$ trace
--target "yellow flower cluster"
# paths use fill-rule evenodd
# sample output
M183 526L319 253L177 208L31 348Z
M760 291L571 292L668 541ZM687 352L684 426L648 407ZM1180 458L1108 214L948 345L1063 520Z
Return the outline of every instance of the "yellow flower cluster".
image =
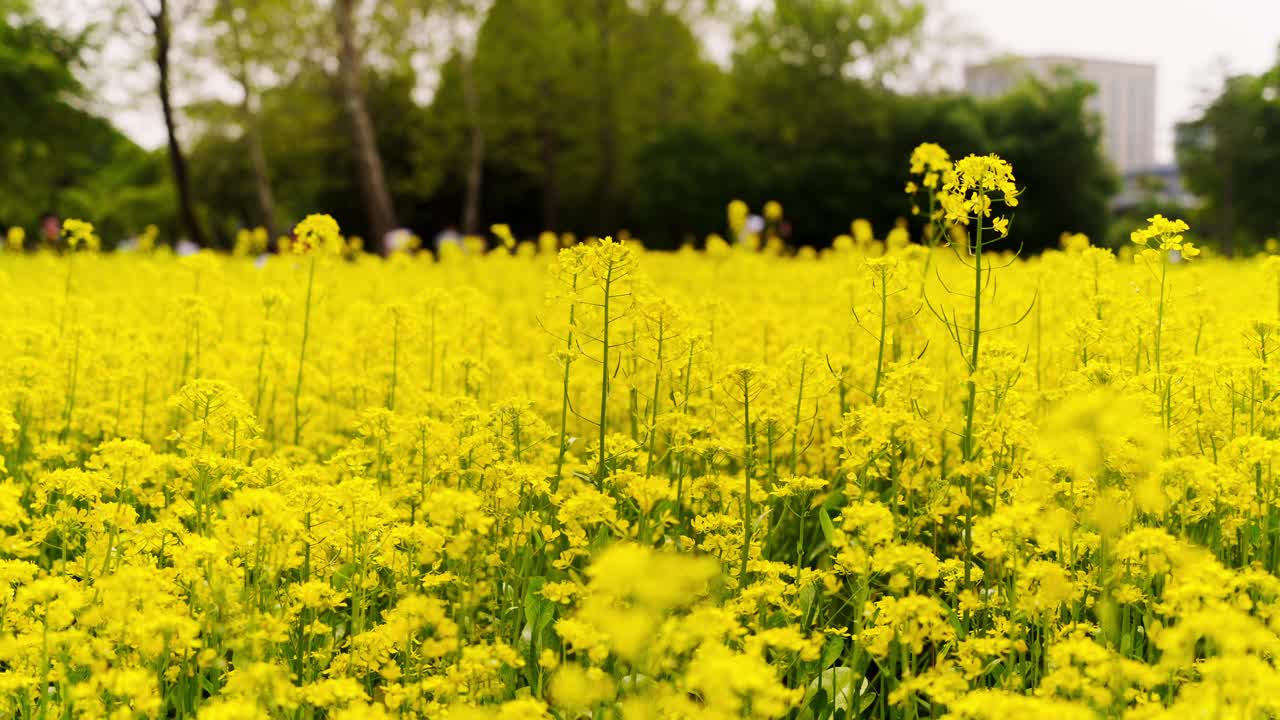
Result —
M910 174L920 178L920 185L927 189L933 190L938 188L942 180L952 172L952 165L949 153L937 143L922 143L914 149L910 157ZM907 192L912 195L919 188L913 180L907 187Z
M342 253L344 243L338 223L328 214L310 214L295 226L289 248L294 254L305 255L317 252L326 252L332 254Z
M1018 193L1011 165L996 155L979 156L971 155L956 162L952 171L945 175L942 190L938 196L938 201L944 211L946 220L964 226L976 219L980 224L992 216L992 198L998 195L1006 207L1015 207L1018 203ZM991 220L991 225L1002 237L1008 235L1008 219L1003 217L996 217Z
M94 226L90 223L78 219L70 218L63 222L60 234L70 250L75 251L80 250L93 252L100 248L100 240L96 234Z
M16 226L12 226L6 231L5 245L7 250L12 251L23 251L26 236L25 231L22 227Z
M748 217L750 211L748 205L742 200L735 199L728 204L727 211L727 219L729 228L735 236L740 234L745 227Z
M1131 232L1131 241L1142 248L1140 256L1148 260L1156 258L1169 251L1179 252L1182 257L1190 258L1198 256L1201 251L1190 242L1185 240L1184 235L1190 228L1184 221L1177 219L1168 219L1159 213L1148 219L1148 226Z

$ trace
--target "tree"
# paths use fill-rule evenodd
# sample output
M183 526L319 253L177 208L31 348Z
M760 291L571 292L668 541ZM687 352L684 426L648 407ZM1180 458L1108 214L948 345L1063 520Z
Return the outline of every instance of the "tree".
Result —
M669 126L711 123L726 95L722 73L702 57L700 43L683 20L661 10L621 7L610 10L617 21L611 37L614 51L628 58L629 73L618 73L609 89L619 110L612 122L601 114L595 7L558 0L496 0L479 28L470 70L476 89L476 117L487 145L502 148L502 153L485 156L483 203L492 217L528 229L569 229L609 233L635 218L629 205L645 182L636 167L637 155ZM465 199L473 154L468 150L473 124L465 89L467 59L457 52L441 69L441 83L430 108L430 120L417 135L413 148L420 186ZM600 181L609 176L613 220L602 220ZM608 130L615 162L601 155L602 123L614 126ZM658 113L664 98L668 108Z
M169 17L171 65L224 74L239 91L233 98L192 98L191 87L175 80L191 148L188 186L199 187L215 240L225 243L237 228L324 209L349 232L371 238L371 249L400 220L427 232L447 216L471 233L483 229L486 215L527 235L544 228L599 234L627 227L655 247L673 247L691 234L722 230L724 203L738 196L757 208L770 198L783 202L797 244L825 245L858 217L869 218L881 232L908 212L909 202L898 192L911 149L924 139L943 143L956 155L997 151L1012 161L1028 193L1015 222L1017 236L1032 250L1050 246L1064 229L1102 237L1113 180L1099 152L1096 121L1084 109L1090 88L1071 82L1031 83L1003 98L985 102L946 93L903 95L895 90L920 39L924 3L911 0L773 0L757 8L740 27L733 68L727 72L707 60L694 26L725 11L710 0L127 0L149 48ZM122 176L149 177L131 151L119 149L131 173L80 173L95 183L86 196L106 197ZM174 194L111 195L122 217L159 197L173 197L175 209L195 206ZM435 95L427 108L413 100L437 54L442 58ZM165 104L171 160L184 158L171 97ZM20 146L31 157L41 146L29 136ZM69 186L63 179L37 182L38 187Z
M357 0L336 0L333 8L339 42L337 87L349 129L357 183L364 204L374 248L381 249L384 237L398 225L393 201L387 184L381 154L378 148L363 86L363 71L364 57L357 22Z
M594 65L598 138L596 150L598 159L594 203L597 209L596 227L602 232L609 232L615 225L615 174L618 163L617 122L614 96L613 37L617 25L624 21L615 10L616 0L593 0L591 6L594 10L592 17L596 43Z
M1086 103L1096 89L1065 74L1047 83L1030 78L1007 95L978 105L985 119L989 148L1014 165L1019 186L1026 189L1013 218L1014 238L1032 253L1056 246L1061 232L1082 232L1099 241L1107 234L1109 202L1119 183L1101 149L1101 121L1087 110Z
M637 174L647 183L645 190L637 193L633 208L633 229L649 248L672 249L686 241L699 239L712 232L725 233L725 203L735 197L757 198L764 195L769 180L755 171L761 164L727 133L708 123L683 125L664 130L639 152L636 161Z
M226 113L217 101L200 103L211 141L206 147L225 147L225 142L234 138L250 161L243 174L253 178L255 211L236 215L240 222L273 225L277 215L299 216L320 206L302 206L293 198L281 195L281 175L291 171L270 158L281 153L270 147L266 106L268 96L290 96L304 104L321 135L309 139L287 132L281 140L293 144L319 141L351 162L342 163L331 157L324 162L351 178L351 193L360 199L362 213L344 219L343 228L371 239L367 247L380 249L383 237L399 224L389 162L380 150L377 111L371 95L383 78L400 78L410 71L414 14L425 4L419 0L204 0L213 4L206 20L218 32L208 33L210 56L240 90L236 112ZM206 174L219 176L236 164L232 159L201 153L213 165ZM329 105L340 119L341 141L330 135ZM223 192L219 204L233 203L242 210L237 193ZM343 194L336 208L346 208L350 200ZM227 134L230 127L240 128L238 138ZM314 197L309 190L296 197Z
M62 111L68 99L81 95L83 88L75 73L82 60L85 43L84 37L67 37L28 12L22 11L23 4L9 9L0 1L0 86L6 97L23 99L23 112L8 113L0 129L6 136L29 135L40 128L49 117Z
M767 177L759 196L742 198L757 207L767 199L779 200L793 220L795 241L817 245L846 230L854 217L882 218L887 212L876 206L886 199L883 182L893 173L890 187L899 186L906 155L890 156L886 149L894 145L894 98L884 85L905 63L918 40L923 17L923 4L904 0L775 0L758 8L739 29L733 69L733 100L727 124L762 165L754 171Z
M355 180L354 159L349 146L349 125L337 100L332 76L310 64L287 79L262 88L256 113L267 164L272 170L272 186L279 217L297 219L319 210L331 214L348 234L368 237L367 214ZM258 204L253 184L245 181L252 173L239 123L239 101L212 102L189 106L188 113L204 130L190 153L196 186L206 188L203 198L220 246L227 246L238 228L257 222ZM365 90L377 146L409 148L425 123L425 110L413 103L414 76L395 70L366 74ZM419 183L417 161L408 153L387 154L384 166L389 192L405 213L400 219L409 227L421 227L444 212L446 200L450 212L457 212L457 201Z
M541 229L558 229L561 223L564 158L566 146L583 141L586 130L574 126L575 117L581 122L592 92L585 86L583 68L574 61L586 51L579 22L566 3L535 0L500 0L493 4L478 35L475 64L489 135L507 150L504 159L512 168L540 185L539 212Z
M1224 254L1230 255L1250 237L1255 243L1280 231L1280 221L1275 212L1280 184L1280 59L1279 55L1276 65L1264 73L1231 77L1225 81L1222 90L1195 120L1179 125L1177 131L1177 155L1188 188L1205 199L1203 218L1216 237Z
M37 237L34 225L40 213L47 210L66 216L91 217L108 244L153 222L171 231L173 223L173 195L169 190L162 157L144 151L104 120L82 109L84 90L76 75L88 46L87 35L57 31L30 13L28 6L0 0L0 96L21 99L21 112L10 112L0 127L0 228L10 223L27 227L31 238Z
M150 224L158 227L161 239L177 237L180 229L175 190L170 178L166 151L151 152L143 150L101 118L87 118L79 141L92 149L75 162L83 168L74 174L75 180L59 190L55 207L66 217L91 218L107 248L143 231Z
M149 26L149 32L152 45L152 58L157 74L157 92L160 102L166 133L167 146L173 180L178 201L178 210L184 228L192 241L201 246L208 246L208 238L199 219L186 160L178 135L176 110L174 105L171 73L172 67L174 12L172 4L176 0L134 0ZM188 11L194 8L194 4L183 6Z
M814 107L815 91L847 92L851 89L884 88L886 81L905 67L918 46L924 18L924 3L914 0L775 0L756 9L739 30L733 68L746 103L760 102L759 110L771 115L791 111L807 116Z
M477 44L474 32L467 32L466 28L476 28L488 5L487 0L452 0L448 5L449 22L456 46L455 53L458 63L468 140L465 191L461 215L463 233L474 235L480 233L480 217L486 148L485 124L482 120L481 100L476 64Z
M0 127L0 167L6 191L0 194L0 217L14 222L21 216L39 212L39 208L52 206L57 187L63 183L61 156L54 150L65 137L61 131L73 129L81 118L70 118L68 101L80 95L82 88L74 73L83 49L82 39L65 37L18 6L0 15L0 93L9 98L21 99L21 112L9 112Z
M250 165L258 207L257 222L266 228L272 238L279 235L275 194L272 186L271 171L263 144L260 117L260 77L265 75L279 77L287 73L276 39L284 33L290 19L297 16L296 8L285 0L217 0L208 22L215 29L213 51L220 64L239 86L241 94L237 120L240 126Z

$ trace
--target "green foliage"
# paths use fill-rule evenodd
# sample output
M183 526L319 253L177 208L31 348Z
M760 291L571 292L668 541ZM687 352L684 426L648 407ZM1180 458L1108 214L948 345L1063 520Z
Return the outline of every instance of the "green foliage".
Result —
M93 218L96 228L108 243L113 243L139 233L153 223L159 228L161 241L179 236L180 232L174 209L176 204L175 194L169 179L169 169L163 153L144 151L100 120L95 120L111 132L115 145L110 156L95 167L76 177L76 181L62 192L54 206L63 217Z
M735 71L747 84L770 88L784 95L781 99L808 100L804 86L796 82L820 83L831 89L847 88L851 85L879 85L901 68L916 48L925 13L924 3L915 0L775 0L758 8L740 31Z
M753 171L760 166L747 149L726 134L704 125L685 125L663 131L639 153L636 163L637 173L643 178L647 188L634 198L632 208L635 219L634 231L653 247L672 247L685 240L699 241L710 232L725 233L725 197L759 197L764 179Z
M562 218L569 229L592 229L601 131L595 17L577 5L539 0L499 0L491 8L477 36L473 71L478 88L478 118L489 148L483 206L488 216L512 222L517 228L531 233ZM670 128L689 124L711 127L726 97L726 80L720 70L703 58L700 43L684 20L660 6L636 9L618 3L609 8L618 69L610 75L610 90L619 106L614 129L618 155L614 180L624 225L636 218L629 206L651 186L639 161L641 152ZM462 59L457 53L442 67L441 82L426 122L413 146L419 182L449 198L460 198L465 178L470 125L463 96ZM459 200L447 217L456 219ZM726 200L717 196L715 206Z
M1092 88L1078 83L1047 84L1031 82L1006 97L987 102L950 94L904 96L843 78L843 91L812 94L801 111L789 112L790 104L774 108L767 97L738 96L738 111L722 143L751 157L750 182L726 183L712 174L682 179L688 187L723 187L758 207L767 199L780 200L795 225L793 239L798 243L822 245L847 229L853 217L866 217L882 232L910 211L906 197L876 191L900 184L900 168L921 136L934 139L961 156L990 147L1019 167L1018 180L1038 202L1026 202L1014 219L1015 239L1032 252L1055 246L1060 233L1070 230L1101 237L1107 228L1107 202L1116 182L1100 150L1096 120L1084 108ZM785 82L774 79L769 87L786 88ZM693 161L689 172L699 174L701 164Z
M1275 188L1280 185L1280 60L1279 56L1276 65L1260 75L1244 75L1228 78L1221 92L1204 110L1199 117L1178 127L1178 158L1188 189L1205 199L1201 224L1210 228L1223 250L1229 253L1251 240L1255 241L1280 234L1280 222L1276 214Z
M328 76L312 71L263 93L258 118L281 217L298 219L321 206L354 234L365 235L365 215L354 187L354 174L345 123L340 107L334 102L333 87ZM195 184L202 189L202 201L207 204L209 218L218 220L213 229L217 244L228 248L238 228L256 225L257 207L253 187L247 180L251 171L241 128L225 118L236 116L236 109L217 102L191 109L209 128L220 128L222 132L206 132L191 150ZM429 226L431 219L413 213L414 204L425 201L422 189L414 184L414 164L409 154L390 151L410 146L410 136L420 128L424 111L412 102L412 76L370 74L367 88L377 136L392 189L406 209L403 220L411 226Z
M446 225L461 225L475 130L484 138L479 226L506 221L524 238L548 227L586 234L630 229L652 247L669 247L725 229L723 207L737 197L759 210L767 199L782 202L795 244L826 245L856 217L869 218L881 234L911 210L908 198L882 189L901 185L901 167L921 137L940 142L958 154L995 151L1014 163L1029 194L1013 223L1014 239L1033 251L1054 245L1064 230L1106 236L1107 201L1116 184L1099 151L1097 123L1085 109L1090 87L1070 82L1028 83L1006 97L982 103L954 94L908 94L890 89L920 46L925 3L909 0L774 0L760 5L735 26L736 48L729 68L711 63L694 28L709 18L725 25L734 18L724 4L703 0L570 3L563 0L496 0L491 3L396 1L360 4L366 99L387 179L401 223L428 237ZM239 228L259 224L265 215L255 179L266 178L280 227L322 207L354 235L369 234L333 61L337 41L331 15L307 0L207 1L183 21L207 26L180 55L219 67L245 97L181 107L198 199L216 245L227 247ZM0 220L49 208L90 214L107 235L136 233L145 219L177 233L163 156L143 153L103 122L79 109L75 68L83 41L64 38L33 20L0 28L0 90L32 100L29 108L0 129L0 165L13 188L0 197ZM1251 173L1278 165L1261 154L1239 159ZM1253 187L1240 189L1240 214L1266 194ZM256 128L267 172L255 176L252 130ZM1210 157L1200 187L1212 187L1222 163ZM427 105L419 99L423 85L435 90Z
M1108 200L1118 187L1115 175L1100 150L1100 128L1096 118L1087 111L1086 102L1094 90L1090 85L1078 82L1047 84L1031 78L1012 93L982 106L990 148L1018 168L1017 183L1026 190L1012 222L1015 240L1034 253L1057 245L1062 232L1081 232L1093 238L1104 238L1108 227Z
M63 36L38 19L25 15L6 15L0 15L0 92L6 98L24 98L23 112L8 112L0 128L0 138L9 139L18 135L31 135L40 128L43 122L60 109L67 98L79 92L81 87L73 72L83 50L83 39Z
M21 98L21 106L7 110L0 129L0 225L23 225L33 239L41 212L50 211L65 216L91 217L109 242L141 230L148 223L166 224L173 215L160 159L140 149L106 121L80 108L83 89L75 74L86 46L85 37L67 37L13 4L0 6L0 20L0 97Z
M735 185L755 208L768 199L780 200L795 225L793 239L804 244L823 244L847 229L854 216L868 217L882 232L909 210L906 200L876 190L898 184L899 169L921 137L933 139L961 154L994 150L1019 167L1019 181L1050 202L1027 204L1038 209L1019 214L1015 222L1016 237L1032 250L1053 246L1062 230L1077 230L1100 236L1106 227L1107 200L1115 185L1100 151L1097 124L1086 112L1085 102L1092 88L1076 83L1030 83L1006 97L986 104L950 94L900 95L885 88L918 44L923 7L917 3L870 0L781 0L755 13L740 34L740 47L733 70L734 94L731 114L723 126L730 129L730 140L753 158L755 183ZM717 184L713 178L686 180L691 185Z

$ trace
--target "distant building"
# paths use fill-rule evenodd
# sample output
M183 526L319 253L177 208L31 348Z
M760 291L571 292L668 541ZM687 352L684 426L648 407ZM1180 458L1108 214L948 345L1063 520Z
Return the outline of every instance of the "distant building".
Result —
M1104 152L1122 176L1155 166L1155 109L1156 69L1154 65L1054 56L1016 57L965 67L965 81L968 92L978 97L996 97L1008 92L1029 75L1047 82L1052 80L1059 69L1069 69L1081 79L1095 85L1098 91L1089 99L1088 108L1101 118Z

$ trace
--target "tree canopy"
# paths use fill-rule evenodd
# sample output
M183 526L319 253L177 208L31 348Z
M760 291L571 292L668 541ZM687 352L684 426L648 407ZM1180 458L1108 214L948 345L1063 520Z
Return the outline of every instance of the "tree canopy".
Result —
M1178 157L1188 188L1204 200L1200 222L1228 252L1250 245L1257 246L1263 239L1280 236L1280 217L1276 212L1280 183L1280 57L1278 53L1276 65L1257 75L1240 75L1227 78L1220 93L1206 106L1198 117L1177 127Z
M215 244L228 247L239 227L278 223L280 228L319 208L333 214L349 232L367 237L371 230L370 197L384 184L397 222L427 237L445 227L506 222L526 237L546 228L587 234L628 230L658 248L724 230L724 206L737 197L758 208L768 199L782 202L797 244L824 245L862 216L882 231L909 212L909 199L899 193L909 152L920 141L939 141L959 154L997 151L1012 161L1034 201L1015 220L1015 236L1031 250L1052 246L1064 230L1105 236L1108 199L1116 184L1099 148L1097 123L1084 106L1092 88L1076 82L1027 83L1003 98L982 102L955 93L895 91L895 80L922 47L925 4L908 0L772 0L741 16L733 6L707 0L595 1L537 0L431 3L412 0L256 0L246 3L186 0L183 21L207 30L209 39L173 48L174 56L233 90L176 107L186 122L171 138L185 146L198 213ZM0 87L34 99L22 122L0 128L11 191L0 202L0 218L33 214L32 208L83 209L123 235L154 221L172 238L184 233L163 154L144 152L90 112L75 70L85 39L64 37L27 12L10 16L1 29ZM714 62L702 38L708 31L732 34L733 52ZM339 66L343 31L352 34L353 63ZM282 37L297 31L314 38L295 50ZM372 142L354 143L363 113ZM352 92L363 109L352 115Z
M10 105L0 126L0 177L4 177L0 201L0 224L23 226L33 231L43 212L75 213L95 217L105 232L115 235L136 231L148 222L163 222L173 214L163 205L172 197L159 172L159 158L142 150L107 121L85 110L85 91L77 75L86 47L85 36L67 36L31 13L24 3L0 3L0 96L22 99Z

